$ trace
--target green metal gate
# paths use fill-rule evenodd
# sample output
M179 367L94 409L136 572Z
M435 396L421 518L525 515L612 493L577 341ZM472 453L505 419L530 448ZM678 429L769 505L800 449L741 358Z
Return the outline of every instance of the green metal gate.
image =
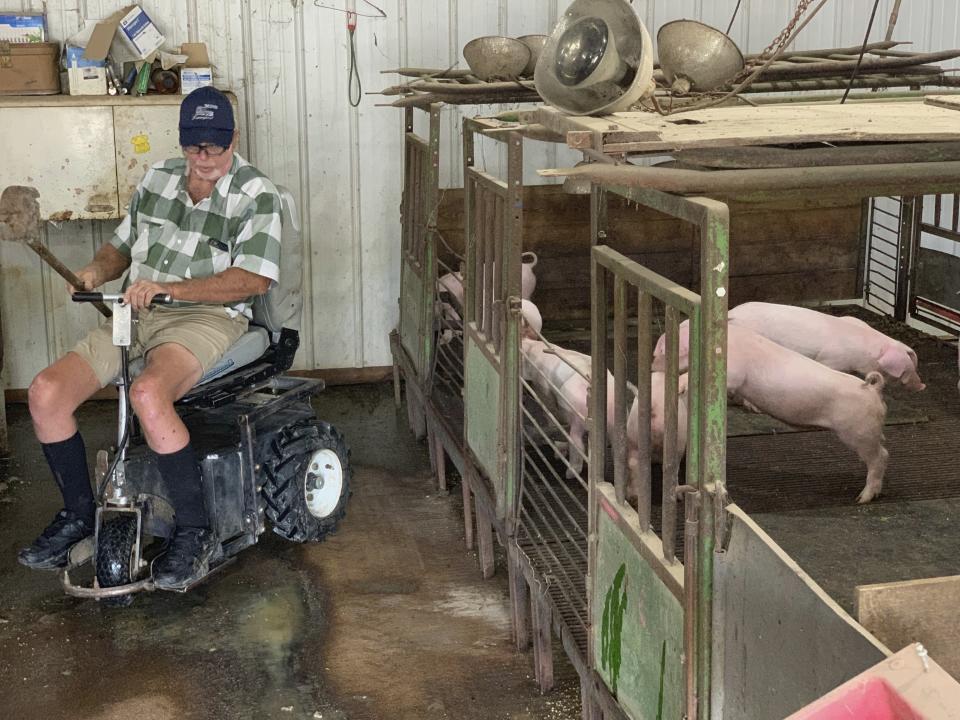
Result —
M510 522L517 482L517 421L519 356L518 351L519 323L516 311L519 307L520 285L521 239L523 218L522 139L518 132L507 136L507 179L502 181L477 167L475 160L475 135L481 128L469 118L464 123L464 170L466 225L466 259L464 337L465 408L464 429L466 446L476 463L493 485L497 516Z
M597 238L605 239L605 192L611 192L699 226L701 233L701 293L699 297L604 245L592 249L592 381L589 495L588 593L591 624L589 661L622 706L636 717L710 717L713 557L722 536L725 493L726 413L726 334L729 222L728 206L710 199L674 197L651 189L593 187L593 225ZM652 302L664 305L666 348L665 410L660 518L652 519L650 409L651 396ZM677 446L679 331L681 315L689 320L688 436L685 484L678 483L679 459L673 457ZM633 480L628 483L627 443L628 391L628 320L635 305L637 321L637 357L635 370L639 461ZM606 428L608 329L611 314L613 325L614 428ZM680 502L684 503L683 564L676 557L677 514ZM613 451L613 483L608 482L605 470L608 443Z

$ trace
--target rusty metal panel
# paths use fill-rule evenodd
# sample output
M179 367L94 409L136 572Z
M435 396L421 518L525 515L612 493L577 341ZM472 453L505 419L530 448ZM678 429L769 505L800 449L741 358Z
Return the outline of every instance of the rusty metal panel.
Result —
M181 155L178 130L179 114L179 105L130 105L113 107L114 129L116 148L117 177L120 215L126 215L131 195L150 167L158 162Z
M729 505L727 514L731 521L729 547L715 559L714 606L714 705L723 720L780 720L887 657L890 651L849 616L758 526L737 505Z
M684 689L683 636L684 614L680 599L665 585L624 534L611 516L614 511L610 504L601 502L597 525L598 545L594 583L596 595L591 603L591 616L596 669L620 704L632 718L681 718L684 714Z
M27 185L40 189L41 218L55 220L116 218L118 213L117 178L112 149L114 145L113 115L111 107L2 107L0 111L0 125L3 129L3 161L0 165L0 187L11 185Z

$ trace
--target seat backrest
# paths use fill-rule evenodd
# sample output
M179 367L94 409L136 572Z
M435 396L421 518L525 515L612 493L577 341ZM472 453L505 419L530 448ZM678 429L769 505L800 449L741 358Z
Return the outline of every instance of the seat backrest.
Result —
M299 330L303 300L302 299L302 245L301 226L294 198L288 189L278 185L277 189L281 198L282 211L281 254L278 283L264 295L256 297L252 306L253 324L260 325L272 333L277 333L284 328Z

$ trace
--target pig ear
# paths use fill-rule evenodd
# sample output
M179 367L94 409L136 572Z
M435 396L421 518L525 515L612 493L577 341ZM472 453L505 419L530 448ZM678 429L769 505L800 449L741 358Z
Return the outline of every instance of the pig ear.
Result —
M915 355L911 358L912 350L909 354L901 348L892 348L885 351L880 357L878 361L879 366L884 372L893 377L899 379L908 371L915 369Z

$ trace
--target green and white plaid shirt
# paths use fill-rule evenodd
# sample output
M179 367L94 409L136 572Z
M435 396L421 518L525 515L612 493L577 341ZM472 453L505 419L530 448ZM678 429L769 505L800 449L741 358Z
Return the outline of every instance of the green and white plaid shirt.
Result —
M185 158L173 159L153 165L132 195L128 214L115 232L110 244L132 260L127 283L142 279L161 283L193 278L203 278L236 267L269 278L273 287L279 278L281 223L281 201L276 187L258 170L235 153L229 172L218 181L210 197L194 204L187 191L187 166ZM250 318L252 297L227 308L231 315L242 314Z

